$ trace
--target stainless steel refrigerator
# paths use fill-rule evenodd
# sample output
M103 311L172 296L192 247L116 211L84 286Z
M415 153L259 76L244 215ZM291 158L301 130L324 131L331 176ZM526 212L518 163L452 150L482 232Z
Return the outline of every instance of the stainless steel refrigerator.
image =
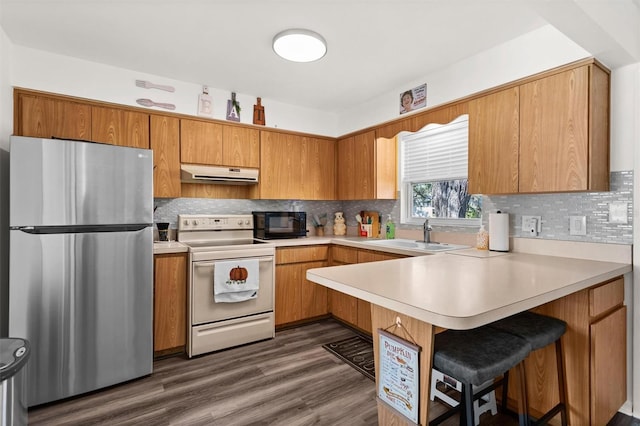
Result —
M31 343L32 354L26 368L28 405L34 406L112 385L151 373L153 352L153 212L152 151L94 143L21 137L12 137L10 148L10 235L9 336L25 338Z

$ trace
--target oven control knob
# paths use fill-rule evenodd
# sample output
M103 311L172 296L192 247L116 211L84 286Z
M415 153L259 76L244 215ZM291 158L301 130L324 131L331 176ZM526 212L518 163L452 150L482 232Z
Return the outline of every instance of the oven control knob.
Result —
M243 221L241 219L239 220L238 221L238 225L242 225Z
M197 226L199 224L198 220L196 220L194 219L192 223L193 223L193 225Z
M245 223L246 225L250 225L250 220L246 220Z

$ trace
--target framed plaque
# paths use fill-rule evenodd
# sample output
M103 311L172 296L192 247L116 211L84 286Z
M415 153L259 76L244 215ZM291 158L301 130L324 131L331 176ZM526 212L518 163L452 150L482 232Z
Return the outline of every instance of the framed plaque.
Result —
M378 359L380 363L378 385L378 398L399 413L417 425L419 417L420 385L419 357L421 350L419 346L379 328L378 333L379 352Z

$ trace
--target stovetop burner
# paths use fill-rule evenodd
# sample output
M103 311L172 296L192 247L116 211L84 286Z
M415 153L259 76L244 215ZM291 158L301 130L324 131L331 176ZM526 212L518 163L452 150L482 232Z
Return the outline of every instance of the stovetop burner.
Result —
M253 238L253 215L212 215L178 215L178 241L188 246L191 252L195 252L233 250L256 247L270 247L274 245Z

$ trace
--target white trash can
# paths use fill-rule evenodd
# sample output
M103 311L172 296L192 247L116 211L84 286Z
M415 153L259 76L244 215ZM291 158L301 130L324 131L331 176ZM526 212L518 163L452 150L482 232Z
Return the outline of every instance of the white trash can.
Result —
M0 426L22 426L28 424L28 411L26 381L26 372L24 368L30 354L30 347L27 340L18 338L0 338Z

